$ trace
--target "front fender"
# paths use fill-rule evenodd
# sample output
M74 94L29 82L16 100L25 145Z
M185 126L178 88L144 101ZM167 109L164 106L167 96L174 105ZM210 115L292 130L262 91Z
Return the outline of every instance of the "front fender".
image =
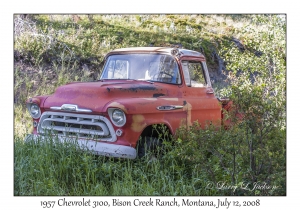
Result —
M173 135L178 127L179 128L181 125L185 125L186 121L187 111L184 107L184 101L180 98L167 98L159 97L157 98L139 98L121 99L112 101L106 104L104 108L103 107L103 112L107 112L108 108L117 108L123 110L126 115L126 124L123 128L135 133L141 134L146 127L150 125L157 124L164 124L168 127ZM169 106L171 105L180 107L178 109L170 110L159 110L158 107L163 106Z

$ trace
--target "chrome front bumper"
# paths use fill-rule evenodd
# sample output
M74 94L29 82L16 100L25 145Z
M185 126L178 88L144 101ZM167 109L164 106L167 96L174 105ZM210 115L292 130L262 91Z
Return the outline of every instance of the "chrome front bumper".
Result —
M91 140L79 139L77 139L69 137L58 136L54 136L51 140L55 143L56 139L63 143L65 142L72 143L79 146L82 149L88 150L94 153L95 154L104 156L122 158L135 159L136 157L136 149L132 147L120 145L104 143ZM45 137L40 135L28 134L24 140L25 141L43 142L47 138ZM52 137L46 137L49 139Z

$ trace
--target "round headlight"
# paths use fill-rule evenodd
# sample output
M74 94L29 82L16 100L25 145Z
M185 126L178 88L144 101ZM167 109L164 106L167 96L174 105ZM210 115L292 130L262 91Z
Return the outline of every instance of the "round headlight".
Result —
M116 126L123 126L126 122L126 118L124 112L118 109L115 109L112 113L111 117L113 122Z
M35 119L38 119L39 118L41 113L40 110L39 106L36 104L31 104L29 111L31 116Z

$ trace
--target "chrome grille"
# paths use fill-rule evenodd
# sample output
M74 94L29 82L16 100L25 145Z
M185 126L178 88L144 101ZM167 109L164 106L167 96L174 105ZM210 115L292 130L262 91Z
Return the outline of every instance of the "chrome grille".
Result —
M41 117L38 127L38 132L44 134L49 132L52 134L56 134L62 136L75 137L79 138L109 141L116 141L116 136L112 126L109 120L103 116L95 115L78 114L58 112L44 112Z

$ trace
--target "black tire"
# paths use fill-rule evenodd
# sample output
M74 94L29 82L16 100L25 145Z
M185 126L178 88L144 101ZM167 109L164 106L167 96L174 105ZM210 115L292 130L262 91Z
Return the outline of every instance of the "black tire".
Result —
M137 147L137 156L140 158L142 158L148 155L153 155L156 157L157 157L162 154L163 150L163 146L162 141L157 138L153 137L143 137L143 138L139 140Z

